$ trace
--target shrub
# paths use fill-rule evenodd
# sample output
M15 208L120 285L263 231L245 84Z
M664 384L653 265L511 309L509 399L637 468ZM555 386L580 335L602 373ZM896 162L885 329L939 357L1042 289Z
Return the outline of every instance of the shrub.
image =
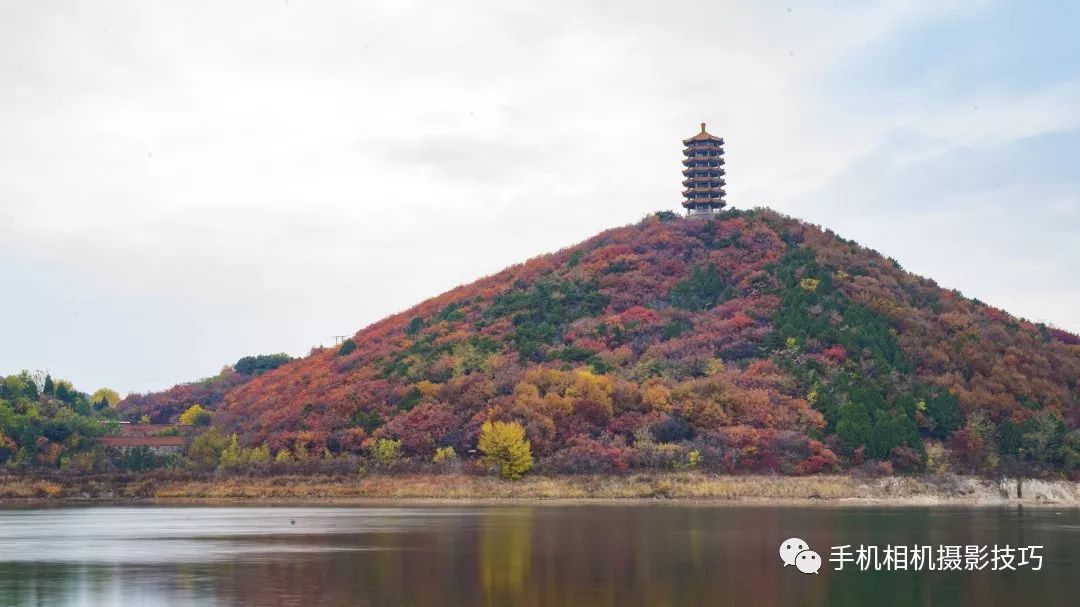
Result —
M370 451L373 458L380 464L387 465L392 464L400 458L401 446L401 441L384 438L380 438L371 446Z
M698 450L692 450L689 454L687 467L693 469L699 467L701 462L701 452Z
M199 404L194 404L181 414L179 418L179 423L183 425L209 426L212 421L212 412L206 410Z
M518 422L489 422L483 424L478 442L478 448L484 455L487 463L498 467L500 475L507 479L516 480L532 468L533 462L530 443L526 440L524 428Z
M456 453L452 447L448 446L444 447L437 448L432 461L437 464L449 463L457 457Z
M637 450L623 446L607 446L596 440L585 436L573 436L563 447L542 462L543 472L570 474L596 474L620 472L626 470L632 462L637 463Z
M909 472L916 471L922 468L923 463L922 458L920 453L914 449L906 446L898 446L892 449L889 459L895 469L902 471Z
M439 446L452 444L449 439L461 426L461 420L450 405L441 402L420 404L411 409L392 418L383 427L380 433L384 437L398 439L405 454L421 456L425 458L431 457Z
M948 469L947 453L942 443L937 441L932 441L927 443L926 448L927 455L925 465L927 470L939 474L945 473Z
M838 463L838 459L834 452L820 442L815 440L810 440L806 446L811 450L811 454L795 466L795 473L801 475L816 474L826 470L830 470L835 469Z
M337 352L337 356L346 356L354 352L357 348L356 343L351 339L346 339L341 345Z
M247 356L240 359L234 364L233 368L238 374L246 376L256 376L276 368L292 360L290 355L283 353L265 355Z
M378 411L367 412L365 411L359 411L354 416L349 426L361 428L369 434L384 424L385 421Z
M210 467L217 465L220 455L230 444L230 438L217 428L212 428L193 440L188 450L188 457L194 464Z
M643 468L662 469L675 469L688 453L688 449L685 445L668 443L656 443L654 437L649 429L645 427L640 427L633 431L633 442L635 453L634 464Z
M671 415L653 425L651 429L652 434L658 442L665 443L681 442L693 438L694 430L690 423L680 415Z
M995 427L983 411L975 411L970 414L964 426L953 433L949 439L948 444L950 449L960 462L970 469L976 471L986 471L995 469L998 463L997 454L993 452L992 445L995 438Z
M38 481L33 484L34 493L36 497L45 498L55 498L61 495L63 491L63 486L57 483L45 481Z
M666 340L678 337L691 330L693 327L692 323L688 320L681 318L675 318L664 325L662 329L662 337Z
M670 293L670 300L672 305L678 308L694 311L701 311L709 309L734 295L734 289L729 285L725 287L719 272L715 264L710 263L705 267L696 264L692 270L691 277L677 284Z
M444 471L458 471L461 467L461 463L453 447L449 446L445 446L437 449L432 460L436 467Z

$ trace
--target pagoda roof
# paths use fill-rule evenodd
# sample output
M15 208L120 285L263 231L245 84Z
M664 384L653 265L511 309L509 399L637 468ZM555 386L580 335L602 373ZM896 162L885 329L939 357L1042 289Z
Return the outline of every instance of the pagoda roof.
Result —
M723 141L723 139L710 134L706 130L706 123L702 122L701 125L701 131L696 135L688 139L683 140L684 145L696 141Z

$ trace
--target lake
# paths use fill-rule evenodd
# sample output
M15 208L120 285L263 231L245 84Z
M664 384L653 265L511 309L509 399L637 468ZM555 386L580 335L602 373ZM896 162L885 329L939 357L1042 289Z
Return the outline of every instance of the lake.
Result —
M962 508L754 507L659 503L653 504L597 505L358 507L81 507L0 509L0 605L322 605L419 606L482 605L500 606L867 605L1076 605L1080 596L1080 511L1072 509ZM847 562L836 572L830 547L839 546L905 546L909 556L924 546L987 546L1035 547L1026 566L993 572L988 559L983 570L894 570L888 561L876 572L869 563ZM821 555L821 570L814 575L783 564L777 549L787 538L800 538ZM893 564L917 562L893 550ZM1033 571L1035 556L1041 557L1041 569Z

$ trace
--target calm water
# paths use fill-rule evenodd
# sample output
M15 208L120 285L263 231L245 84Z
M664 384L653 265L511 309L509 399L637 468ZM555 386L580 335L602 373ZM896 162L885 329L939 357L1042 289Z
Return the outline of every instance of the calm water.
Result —
M1077 510L793 508L662 505L589 506L282 508L135 507L0 509L0 605L504 605L508 606L743 605L1080 605L1080 514ZM1042 571L919 572L831 570L830 545L857 544L1044 545ZM806 575L780 564L777 548L789 536L801 537L822 554L825 564L818 575Z

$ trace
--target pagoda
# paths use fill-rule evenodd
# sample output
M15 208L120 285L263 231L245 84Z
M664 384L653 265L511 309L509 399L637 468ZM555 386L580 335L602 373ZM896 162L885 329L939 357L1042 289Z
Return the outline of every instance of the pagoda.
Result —
M724 178L723 139L707 133L705 123L701 123L701 131L696 135L683 141L684 147L684 177L683 186L687 189L683 191L684 200L682 204L687 210L688 216L708 216L716 213L726 206L724 199Z

